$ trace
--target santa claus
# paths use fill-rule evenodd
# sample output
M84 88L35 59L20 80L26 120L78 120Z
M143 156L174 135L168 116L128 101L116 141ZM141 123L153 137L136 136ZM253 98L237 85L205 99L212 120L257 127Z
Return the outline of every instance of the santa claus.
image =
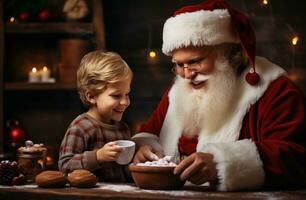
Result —
M134 158L134 162L140 162L157 159L163 155L169 155L181 161L173 171L182 179L198 185L209 182L219 190L228 191L245 189L272 188L294 188L306 186L306 163L305 102L302 92L287 78L286 73L282 68L261 57L255 57L255 35L247 17L242 13L232 8L222 0L211 0L200 4L184 7L176 11L174 15L165 22L163 32L163 52L172 57L176 77L172 86L165 92L160 103L150 118L133 137L137 144L138 150Z

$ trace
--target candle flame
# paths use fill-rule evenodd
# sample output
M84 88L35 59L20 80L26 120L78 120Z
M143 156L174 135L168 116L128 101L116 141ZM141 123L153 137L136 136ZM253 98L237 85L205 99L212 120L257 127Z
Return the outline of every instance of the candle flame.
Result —
M292 43L294 46L297 45L298 41L299 41L299 37L297 36L296 36L292 38Z
M33 67L32 70L33 73L36 73L37 71L36 67Z
M48 68L45 66L44 65L43 70L44 72L48 71Z
M152 58L156 57L156 52L154 51L150 51L149 54L150 57Z

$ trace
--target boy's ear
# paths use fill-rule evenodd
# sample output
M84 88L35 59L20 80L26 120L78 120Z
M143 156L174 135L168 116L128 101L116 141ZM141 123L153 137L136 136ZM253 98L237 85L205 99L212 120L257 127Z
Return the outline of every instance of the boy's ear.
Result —
M94 93L93 92L88 90L88 91L85 92L85 94L87 101L88 101L92 104L95 104L96 103L96 99Z

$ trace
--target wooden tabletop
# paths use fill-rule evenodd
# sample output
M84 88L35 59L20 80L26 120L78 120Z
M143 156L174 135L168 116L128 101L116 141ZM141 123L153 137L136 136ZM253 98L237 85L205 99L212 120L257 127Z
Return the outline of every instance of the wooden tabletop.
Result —
M64 188L50 189L40 188L34 184L29 184L21 186L0 186L0 199L13 200L76 200L80 199L85 200L105 200L103 199L129 200L133 199L142 200L154 199L169 200L190 199L195 200L228 199L234 199L238 200L242 199L261 200L265 199L270 200L281 200L285 199L300 200L306 200L306 190L288 191L265 191L255 192L251 191L239 192L218 192L210 190L208 187L203 187L185 186L180 190L147 190L141 189L132 184L99 183L98 182L97 187L82 189L70 187L68 186Z

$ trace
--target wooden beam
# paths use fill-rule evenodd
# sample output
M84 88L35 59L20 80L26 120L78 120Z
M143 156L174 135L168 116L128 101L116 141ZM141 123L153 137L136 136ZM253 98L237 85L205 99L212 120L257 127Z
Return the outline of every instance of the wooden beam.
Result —
M102 0L93 0L93 20L92 18L95 31L97 42L97 48L102 50L106 50L105 39L105 29L104 20L103 7Z
M28 34L35 33L44 34L57 33L61 33L82 34L93 34L94 32L94 28L92 23L75 23L59 22L61 23L55 22L53 22L48 23L27 23L21 24L23 23L17 24L7 24L5 28L7 33L25 34L28 33Z
M4 108L3 104L4 84L4 68L4 41L4 16L3 11L4 7L3 4L3 0L0 0L0 154L2 154L4 150L4 112L3 108Z

